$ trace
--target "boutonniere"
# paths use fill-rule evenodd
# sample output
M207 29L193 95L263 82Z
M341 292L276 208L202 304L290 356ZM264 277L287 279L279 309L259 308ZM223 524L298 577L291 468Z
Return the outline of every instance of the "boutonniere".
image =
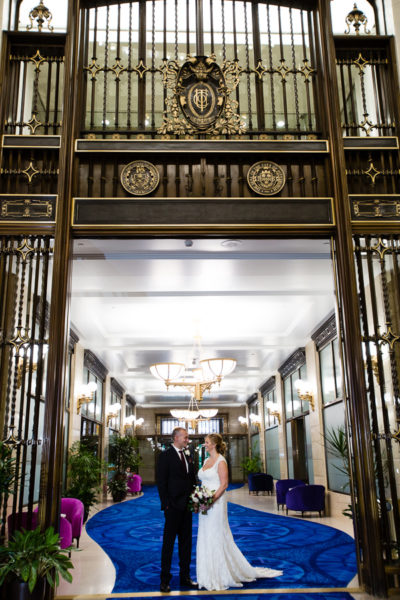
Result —
M185 450L184 448L184 454L187 456L185 457L190 457L191 453L190 455L190 450L186 448Z

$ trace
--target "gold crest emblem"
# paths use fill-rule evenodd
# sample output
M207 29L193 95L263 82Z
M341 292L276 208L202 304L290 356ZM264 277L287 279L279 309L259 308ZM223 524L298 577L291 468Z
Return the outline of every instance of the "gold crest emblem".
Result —
M250 188L259 195L273 195L278 193L285 186L285 174L282 168L276 163L268 161L260 161L251 166L247 174L247 181Z
M152 163L145 161L138 160L130 163L124 167L121 173L121 183L125 190L131 194L140 196L149 194L157 188L160 179L158 170L156 168Z

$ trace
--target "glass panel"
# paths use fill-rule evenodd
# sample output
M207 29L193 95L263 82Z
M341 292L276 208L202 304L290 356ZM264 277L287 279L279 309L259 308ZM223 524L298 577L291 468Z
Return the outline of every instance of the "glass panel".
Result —
M343 432L345 431L344 408L343 401L323 409L324 424L326 457L328 481L328 486L330 490L344 493L350 493L349 484L349 477L346 472L347 455L344 451L347 447L343 439Z
M319 352L320 362L320 371L322 395L323 404L326 404L336 400L335 387L335 376L332 350L332 346L330 343Z
M274 427L266 430L265 435L266 468L268 474L272 475L274 479L280 479L280 463L279 442L278 427Z
M252 456L260 456L260 438L259 434L255 434L251 436L251 440Z
M338 338L335 338L332 343L333 343L333 350L335 366L336 393L338 399L343 397L343 388L342 373L340 356L339 349L339 343Z
M314 484L314 476L312 454L311 429L310 428L310 419L309 415L305 415L304 419L305 423L305 446L307 467L308 479L308 484Z
M286 411L286 418L289 418L293 416L292 405L292 401L291 382L290 377L287 377L284 381L284 395Z
M297 379L301 379L301 378L298 372L292 374L291 379L292 383L293 403L293 416L300 416L304 410L308 410L308 402L302 401L298 394L295 383Z
M230 472L230 477L232 482L242 482L244 479L244 474L241 465L242 460L247 454L247 436L237 438L231 437L229 438L228 457Z

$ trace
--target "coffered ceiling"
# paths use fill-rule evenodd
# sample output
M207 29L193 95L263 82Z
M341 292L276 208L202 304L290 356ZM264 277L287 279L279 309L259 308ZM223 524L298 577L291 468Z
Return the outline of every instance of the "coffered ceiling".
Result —
M234 357L237 361L236 370L204 399L204 405L235 405L243 403L279 366L296 348L305 344L313 330L334 308L334 290L329 240L235 240L217 239L99 240L84 239L75 241L73 269L71 323L82 344L94 352L106 366L110 372L137 401L148 406L181 406L187 404L189 396L178 390L166 391L164 384L150 375L149 364L167 361L190 362L195 335L201 337L202 357Z

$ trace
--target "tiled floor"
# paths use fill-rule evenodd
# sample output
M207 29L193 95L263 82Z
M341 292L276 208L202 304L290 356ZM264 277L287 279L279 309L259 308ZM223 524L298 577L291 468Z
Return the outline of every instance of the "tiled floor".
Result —
M80 541L80 551L71 553L74 566L73 575L73 582L69 584L62 580L57 591L57 598L64 599L70 598L88 600L91 595L96 595L96 600L107 599L114 585L115 573L114 566L108 557L102 550L84 531ZM282 510L278 513L276 506L276 496L249 495L247 486L228 492L229 501L262 511L282 514ZM315 516L306 518L341 530L353 536L352 524L351 520L345 517L336 518L332 517L321 517ZM351 593L356 600L367 600L368 596L364 594ZM97 511L113 504L111 499L97 506ZM357 576L348 587L354 590L358 588ZM127 594L118 594L113 597L128 598ZM157 597L158 593L148 594ZM197 591L193 594L201 596ZM293 514L293 518L298 518ZM141 593L141 597L146 595ZM128 500L132 499L129 495ZM225 593L222 598L226 597ZM239 598L240 594L236 594Z

